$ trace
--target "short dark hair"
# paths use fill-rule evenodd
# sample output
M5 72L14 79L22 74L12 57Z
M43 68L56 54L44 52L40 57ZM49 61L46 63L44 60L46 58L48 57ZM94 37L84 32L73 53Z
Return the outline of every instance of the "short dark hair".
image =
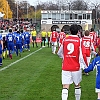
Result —
M90 33L87 29L84 34L86 35L84 36L89 36L89 32Z
M64 32L64 29L62 27L61 32Z
M94 31L94 28L91 28L91 32Z
M12 29L9 29L9 32L12 32Z
M70 31L72 35L77 35L79 29L77 24L72 24L70 27Z
M23 30L21 30L21 33L23 33Z

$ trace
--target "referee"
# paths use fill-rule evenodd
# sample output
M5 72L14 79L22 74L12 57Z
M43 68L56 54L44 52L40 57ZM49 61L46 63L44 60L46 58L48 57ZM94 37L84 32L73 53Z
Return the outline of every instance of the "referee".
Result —
M36 44L36 48L37 46L38 48L36 40L37 33L35 29L35 27L32 32L31 30L32 39L33 45L33 49L34 47L34 42Z

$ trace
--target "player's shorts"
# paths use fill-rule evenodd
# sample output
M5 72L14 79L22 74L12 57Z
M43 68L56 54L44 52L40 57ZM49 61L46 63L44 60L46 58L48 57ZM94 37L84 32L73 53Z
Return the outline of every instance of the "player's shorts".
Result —
M57 42L52 42L52 45L57 46Z
M100 89L95 88L95 92L97 93L100 92Z
M35 41L36 41L36 36L32 36L32 40Z
M66 71L62 70L62 84L70 84L75 83L73 84L77 85L81 82L82 78L82 70L76 71L70 72L72 71Z

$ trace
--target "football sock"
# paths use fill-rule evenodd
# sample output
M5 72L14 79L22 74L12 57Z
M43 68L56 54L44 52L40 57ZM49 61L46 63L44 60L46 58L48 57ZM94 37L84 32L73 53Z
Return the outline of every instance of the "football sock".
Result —
M34 47L34 42L33 44L33 49Z
M18 48L16 51L16 55L18 56Z
M0 67L2 64L2 58L0 56Z
M3 55L4 59L6 56L6 52L4 50Z
M80 100L81 94L81 88L79 87L75 87L75 96L76 100Z
M52 53L54 49L53 50L53 45L52 48Z
M54 54L56 51L56 46L54 46Z
M96 99L99 100L100 100L100 99Z
M68 90L69 89L65 88L63 89L62 90L62 100L67 100L68 96Z

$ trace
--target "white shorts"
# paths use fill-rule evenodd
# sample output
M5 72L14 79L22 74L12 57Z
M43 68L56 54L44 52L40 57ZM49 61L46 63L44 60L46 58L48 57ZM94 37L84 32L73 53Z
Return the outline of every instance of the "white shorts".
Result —
M53 47L54 46L57 46L57 42L52 42Z
M76 71L70 72L72 71L66 71L62 70L62 84L72 84L74 82L75 85L77 85L81 82L82 78L82 70Z
M95 88L95 92L97 93L100 92L100 89Z

